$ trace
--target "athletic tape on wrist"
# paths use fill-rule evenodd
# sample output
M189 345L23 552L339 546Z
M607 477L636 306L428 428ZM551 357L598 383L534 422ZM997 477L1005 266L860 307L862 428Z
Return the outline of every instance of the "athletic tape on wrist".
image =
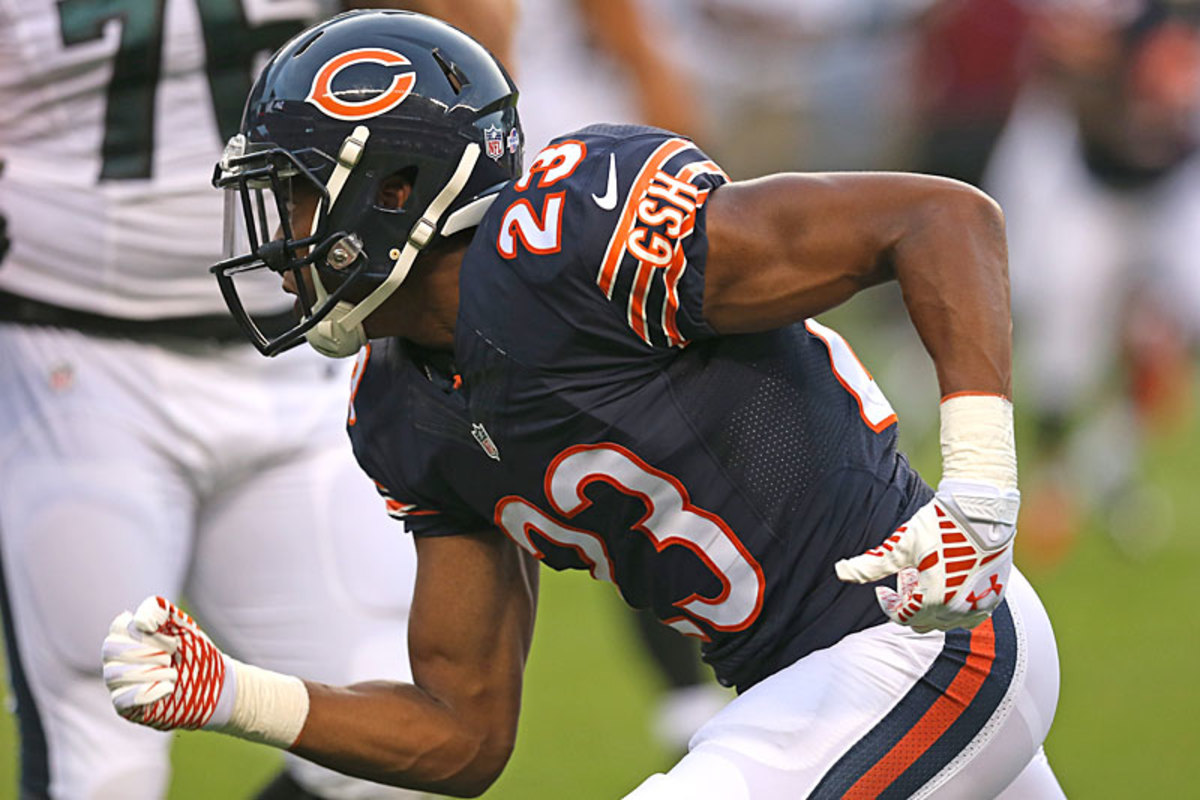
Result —
M944 480L983 481L1004 490L1017 490L1017 471L1012 402L999 395L977 394L955 394L942 400L940 438Z
M299 678L248 665L226 656L227 673L231 673L234 683L233 703L227 721L217 722L224 714L214 714L214 720L205 727L252 741L286 749L296 742L309 712L309 699L307 689Z

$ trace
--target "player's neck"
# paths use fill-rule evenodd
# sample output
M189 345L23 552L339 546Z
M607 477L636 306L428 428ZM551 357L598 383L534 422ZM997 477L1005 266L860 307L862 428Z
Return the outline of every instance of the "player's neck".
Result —
M442 249L428 253L414 267L413 272L404 283L367 321L367 333L372 337L398 336L430 349L451 352L453 348L459 298L458 281L465 246Z

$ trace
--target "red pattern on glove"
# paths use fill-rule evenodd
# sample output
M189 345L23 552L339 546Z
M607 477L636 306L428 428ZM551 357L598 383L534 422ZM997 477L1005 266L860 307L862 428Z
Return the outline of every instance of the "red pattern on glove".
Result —
M161 730L201 728L212 718L225 681L226 669L223 655L189 615L162 597L156 597L158 607L167 613L167 619L149 633L170 637L177 642L177 647L171 657L172 666L178 671L178 677L174 690L151 705L133 707L121 713L128 719Z

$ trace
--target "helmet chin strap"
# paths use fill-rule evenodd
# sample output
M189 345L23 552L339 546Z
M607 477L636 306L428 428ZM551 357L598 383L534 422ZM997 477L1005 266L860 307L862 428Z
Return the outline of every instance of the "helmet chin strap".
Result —
M394 266L384 281L359 303L339 302L328 315L305 334L307 340L314 349L329 357L339 358L354 355L367 341L362 322L387 299L405 280L417 256L432 240L437 230L437 224L447 208L461 192L472 173L480 153L477 143L468 143L452 176L414 225ZM349 174L358 160L369 131L360 125L345 141L339 153L337 166L328 184L331 210ZM325 300L328 294L314 270L314 289L318 305Z

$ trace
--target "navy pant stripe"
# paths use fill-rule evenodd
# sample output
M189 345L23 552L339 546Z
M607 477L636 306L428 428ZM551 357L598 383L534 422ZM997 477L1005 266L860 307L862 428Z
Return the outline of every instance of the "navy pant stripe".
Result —
M8 670L15 698L20 744L20 800L39 800L49 797L49 769L47 744L39 713L25 676L20 657L5 577L3 560L0 556L0 616L3 620L3 634L6 648Z

